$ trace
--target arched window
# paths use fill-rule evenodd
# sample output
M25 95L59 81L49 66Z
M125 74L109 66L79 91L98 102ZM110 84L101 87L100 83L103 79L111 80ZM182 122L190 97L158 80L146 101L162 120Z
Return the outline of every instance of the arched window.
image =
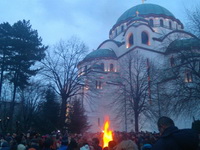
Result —
M101 81L97 81L96 79L96 89L102 89L102 82Z
M163 21L164 20L160 19L160 26L163 27L164 25Z
M88 65L84 66L84 70L83 73L86 74L87 74L88 70L87 66Z
M172 24L170 20L169 23L169 28L172 29Z
M142 44L145 44L149 45L149 38L147 33L143 31L141 35L142 39Z
M115 31L115 36L117 36L117 28Z
M104 72L104 63L101 63L101 68Z
M189 70L185 70L185 74L184 81L188 83L194 82L193 81L192 72Z
M170 58L170 63L171 67L174 67L175 65L175 60L173 56L173 54Z
M114 65L112 64L110 64L110 71L113 72L114 72Z
M131 47L134 43L134 38L132 33L128 36L127 43L127 47L126 45L127 48Z
M124 30L124 26L122 24L121 28L121 32L125 31Z
M151 19L149 20L149 24L152 28L154 25L153 19Z

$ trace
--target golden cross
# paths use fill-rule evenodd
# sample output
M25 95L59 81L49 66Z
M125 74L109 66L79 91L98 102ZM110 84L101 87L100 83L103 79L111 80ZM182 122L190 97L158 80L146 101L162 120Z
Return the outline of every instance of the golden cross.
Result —
M144 1L147 1L145 0L142 0L142 4L144 4Z

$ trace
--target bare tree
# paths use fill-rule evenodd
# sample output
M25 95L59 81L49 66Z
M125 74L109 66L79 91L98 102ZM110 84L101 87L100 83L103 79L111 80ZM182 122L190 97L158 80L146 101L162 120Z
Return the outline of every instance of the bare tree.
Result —
M24 89L19 92L20 103L21 105L18 109L18 116L16 116L16 131L21 130L26 131L30 129L34 123L34 122L37 118L36 119L38 111L41 102L44 96L44 85L42 85L40 80L36 81L34 81L32 80L29 86L28 86ZM21 123L17 125L17 123Z
M130 117L128 116L135 116L130 120L134 120L135 127L135 131L138 132L139 130L139 120L141 116L145 112L147 112L149 105L151 102L152 96L151 87L154 80L153 78L157 76L153 75L150 78L150 71L151 73L150 64L147 63L147 59L144 58L138 51L134 51L121 60L121 63L127 65L120 65L124 67L122 68L121 69L121 77L123 85L127 88L124 88L126 95L127 115L129 119Z
M200 37L200 2L195 8L191 10L187 9L186 11L187 19L188 17L187 28L188 30L192 32L190 33L194 33L197 37Z
M45 59L43 62L43 69L42 73L46 78L54 87L55 91L60 95L61 99L61 104L60 123L60 127L63 128L65 124L66 116L66 111L67 105L70 100L70 98L78 94L80 94L82 81L80 74L81 73L78 73L77 67L78 63L82 60L86 53L88 49L86 45L77 38L76 37L72 37L71 39L65 42L66 41L60 41L59 43L49 50Z
M174 87L173 97L176 98L176 102L174 104L175 109L173 110L178 110L174 112L180 112L184 113L188 115L195 115L199 108L199 102L200 98L199 94L200 90L200 48L200 41L199 39L191 38L193 39L188 39L177 41L176 44L179 43L179 47L174 47L173 51L174 50L176 50L176 54L174 58L175 62L174 66L171 69L172 74L173 72L174 79L171 83Z

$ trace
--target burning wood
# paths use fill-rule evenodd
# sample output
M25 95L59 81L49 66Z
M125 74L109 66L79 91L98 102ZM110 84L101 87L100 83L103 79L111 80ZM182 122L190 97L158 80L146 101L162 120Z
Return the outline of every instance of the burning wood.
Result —
M108 143L113 140L112 131L110 130L109 129L110 124L109 121L106 121L104 125L103 136L103 148L106 147L108 147Z

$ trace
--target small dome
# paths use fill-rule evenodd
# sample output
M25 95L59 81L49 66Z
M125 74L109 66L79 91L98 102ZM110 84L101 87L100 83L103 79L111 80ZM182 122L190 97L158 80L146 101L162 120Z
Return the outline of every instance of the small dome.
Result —
M117 57L114 51L113 51L109 49L98 49L94 51L93 51L86 56L83 60L84 61L90 61L94 59L97 59L102 58L100 59L104 58L108 58L117 59Z
M175 18L173 14L169 11L163 7L155 4L142 4L135 6L129 9L120 16L116 23L117 24L121 22L123 22L129 19L134 17L136 14L136 12L139 12L139 16L147 17L150 16L157 16L161 15L163 16Z
M93 70L94 69L98 69L103 70L103 67L102 66L98 64L96 64L92 65Z
M176 52L182 50L198 49L200 48L200 40L196 38L192 38L188 39L184 39L176 40L169 44L169 45L166 50L166 52L167 54Z

